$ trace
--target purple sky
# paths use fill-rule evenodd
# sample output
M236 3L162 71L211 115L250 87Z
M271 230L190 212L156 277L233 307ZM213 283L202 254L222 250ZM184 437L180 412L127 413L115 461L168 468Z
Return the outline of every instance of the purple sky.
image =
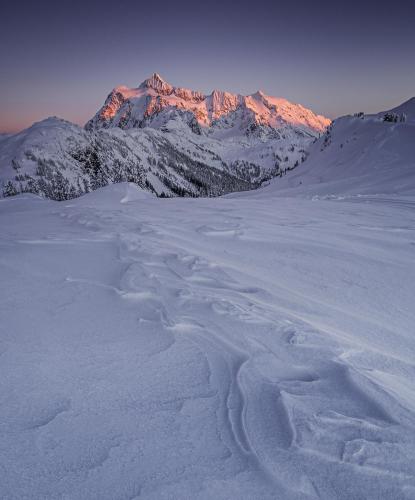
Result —
M209 93L215 88L249 95L259 89L271 95L287 97L331 118L356 111L374 112L392 107L415 95L415 1L316 1L211 0L204 2L173 0L141 1L73 0L15 1L3 5L0 20L0 132L16 131L50 115L56 115L83 125L97 110L112 88L120 84L135 86L155 71L173 85L183 86Z

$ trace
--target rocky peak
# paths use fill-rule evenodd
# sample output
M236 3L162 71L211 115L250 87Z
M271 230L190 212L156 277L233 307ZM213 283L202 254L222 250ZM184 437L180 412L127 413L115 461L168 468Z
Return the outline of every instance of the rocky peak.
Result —
M170 84L163 80L159 74L153 73L149 78L145 80L140 84L139 88L151 88L158 92L162 94L168 95L172 93L173 88Z
M223 115L235 110L241 102L240 96L226 92L215 89L212 93L210 97L210 110L212 114L212 118L216 119Z

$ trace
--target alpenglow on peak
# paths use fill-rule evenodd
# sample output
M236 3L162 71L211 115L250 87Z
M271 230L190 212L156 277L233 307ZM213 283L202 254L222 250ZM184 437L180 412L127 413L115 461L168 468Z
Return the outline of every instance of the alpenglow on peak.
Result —
M139 88L153 88L154 90L161 91L170 91L174 88L170 84L165 81L158 73L153 73L150 77L143 81L139 86Z

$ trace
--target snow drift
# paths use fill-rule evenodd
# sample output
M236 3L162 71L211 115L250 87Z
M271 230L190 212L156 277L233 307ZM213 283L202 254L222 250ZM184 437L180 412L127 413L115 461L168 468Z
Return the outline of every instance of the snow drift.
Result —
M0 497L9 499L148 500L176 499L217 500L334 500L409 500L415 497L415 427L414 198L342 201L289 198L268 195L194 199L157 199L133 185L124 183L105 187L73 201L58 203L27 194L0 200L0 295L0 422Z

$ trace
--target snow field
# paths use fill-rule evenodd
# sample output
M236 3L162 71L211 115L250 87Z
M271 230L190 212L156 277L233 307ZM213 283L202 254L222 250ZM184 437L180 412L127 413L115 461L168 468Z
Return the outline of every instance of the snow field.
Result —
M414 437L415 419L413 301L415 277L413 205L406 200L371 199L349 202L246 196L210 199L155 199L131 185L118 184L69 202L55 203L27 195L0 200L0 262L2 279L0 353L1 470L0 493L1 498L130 499L305 499L411 499L415 496Z

